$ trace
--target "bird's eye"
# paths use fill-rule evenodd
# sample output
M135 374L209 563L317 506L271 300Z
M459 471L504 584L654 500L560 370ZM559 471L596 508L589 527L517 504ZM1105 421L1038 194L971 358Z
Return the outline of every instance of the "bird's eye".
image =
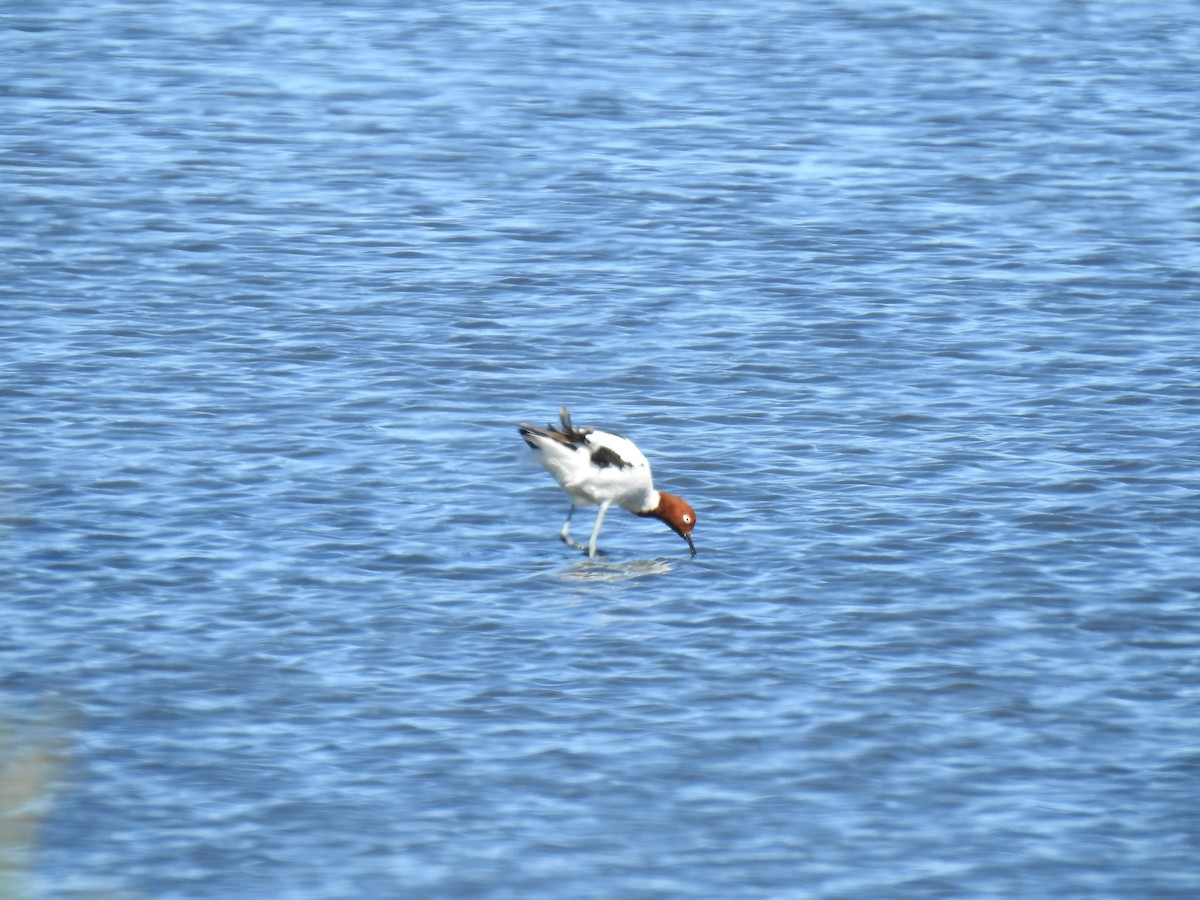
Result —
M692 520L691 516L685 514L682 518L683 524L691 524Z

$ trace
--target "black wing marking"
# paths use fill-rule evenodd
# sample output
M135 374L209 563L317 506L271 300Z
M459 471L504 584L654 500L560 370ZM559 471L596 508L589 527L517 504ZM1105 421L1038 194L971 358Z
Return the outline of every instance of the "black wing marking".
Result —
M596 429L588 427L578 428L572 426L570 412L566 406L560 407L560 415L562 428L560 433L571 443L576 446L587 442L586 435L591 433Z
M627 462L618 455L612 448L606 446L602 446L593 450L590 459L593 464L601 468L608 466L615 466L618 468L631 468L632 464Z

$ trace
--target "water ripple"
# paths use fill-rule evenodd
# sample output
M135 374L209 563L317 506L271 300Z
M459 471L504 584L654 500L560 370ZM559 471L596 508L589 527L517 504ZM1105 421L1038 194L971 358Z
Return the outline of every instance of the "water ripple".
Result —
M3 168L11 195L0 244L8 263L0 335L0 565L6 573L0 685L2 795L30 786L42 796L25 828L0 834L0 891L56 896L814 896L1185 896L1197 882L1193 801L1198 467L1197 160L1193 9L1180 1L1141 6L814 4L805 12L756 3L718 13L693 6L301 7L231 0L159 10L29 8L9 17ZM557 541L564 498L525 454L512 423L552 415L563 402L583 421L633 436L652 458L659 486L686 495L700 513L695 560L658 524L616 513L605 522L602 558L586 561Z

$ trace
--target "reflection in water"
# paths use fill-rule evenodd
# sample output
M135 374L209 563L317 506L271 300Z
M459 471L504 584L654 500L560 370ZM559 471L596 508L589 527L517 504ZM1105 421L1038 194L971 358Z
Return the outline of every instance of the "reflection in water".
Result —
M61 711L42 711L29 718L5 716L0 720L0 898L32 896L30 881L31 865L40 826L50 808L57 786L58 777L67 756L66 715Z
M676 562L665 558L637 560L611 561L599 558L579 560L560 573L559 577L570 581L615 582L666 574L675 568Z

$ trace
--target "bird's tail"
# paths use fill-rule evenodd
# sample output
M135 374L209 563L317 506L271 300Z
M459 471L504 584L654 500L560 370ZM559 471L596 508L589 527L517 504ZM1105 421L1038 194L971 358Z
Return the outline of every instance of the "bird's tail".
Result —
M526 424L518 424L518 429L527 444L534 449L543 449L536 441L537 438L547 439L572 449L585 442L585 436L591 429L577 429L572 426L569 409L563 405L560 409L561 430L549 425L543 428Z

